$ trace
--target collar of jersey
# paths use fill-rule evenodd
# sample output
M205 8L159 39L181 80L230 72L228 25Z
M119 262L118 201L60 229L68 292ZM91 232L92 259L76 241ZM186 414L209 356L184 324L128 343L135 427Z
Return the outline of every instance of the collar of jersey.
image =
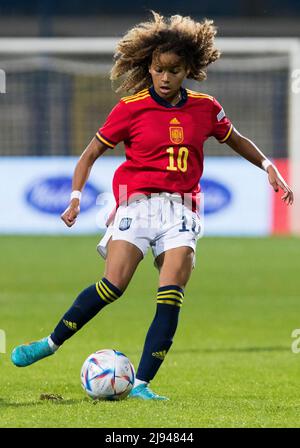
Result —
M188 98L186 89L180 87L181 95L181 99L177 104L173 105L166 100L159 96L156 92L154 88L154 86L153 86L149 88L149 92L152 98L159 104L165 107L170 108L175 108L183 106L186 103L187 99Z

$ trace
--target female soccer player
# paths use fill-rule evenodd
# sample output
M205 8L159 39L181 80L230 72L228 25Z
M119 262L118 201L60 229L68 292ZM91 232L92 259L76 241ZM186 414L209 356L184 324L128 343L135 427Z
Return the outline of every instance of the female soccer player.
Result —
M167 20L153 12L153 20L136 26L128 32L118 44L111 79L124 78L121 88L132 94L121 99L85 150L77 163L73 178L73 190L68 208L61 216L67 226L73 226L79 213L81 193L94 163L106 150L111 150L117 143L124 141L126 150L126 161L116 170L113 181L113 189L116 201L116 210L98 247L99 252L106 258L104 277L81 292L71 307L64 315L50 336L27 345L18 346L12 353L12 362L18 366L26 366L54 353L62 344L91 319L104 307L121 297L147 250L151 246L159 273L156 314L148 331L134 386L130 396L142 399L165 400L150 389L149 382L153 379L171 346L178 322L179 313L183 302L184 290L192 271L196 244L200 229L200 223L196 208L199 194L199 182L203 169L203 144L208 137L213 136L221 143L225 142L242 156L258 167L267 171L269 181L275 191L283 190L282 200L287 204L293 204L293 193L276 168L251 141L240 134L233 126L215 97L182 88L184 78L200 81L206 78L206 68L219 58L220 54L213 44L216 31L212 21L197 22L188 17L176 15Z

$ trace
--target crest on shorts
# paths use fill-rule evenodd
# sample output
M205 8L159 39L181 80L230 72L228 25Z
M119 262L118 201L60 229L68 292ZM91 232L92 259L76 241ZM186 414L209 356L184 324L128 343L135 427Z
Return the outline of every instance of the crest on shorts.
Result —
M179 144L183 142L184 138L183 128L178 126L171 126L169 129L170 134L170 138L171 142L175 144Z
M130 228L131 222L132 222L132 218L122 218L119 225L119 229L122 231L124 231Z

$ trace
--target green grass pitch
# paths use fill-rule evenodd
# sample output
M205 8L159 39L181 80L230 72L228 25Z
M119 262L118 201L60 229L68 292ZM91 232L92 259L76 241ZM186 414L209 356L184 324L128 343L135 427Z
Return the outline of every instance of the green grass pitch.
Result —
M121 300L106 308L72 339L55 355L27 368L15 368L10 361L10 352L15 345L43 337L49 333L80 290L102 277L104 263L94 250L99 237L31 237L1 236L0 241L1 252L0 279L0 328L6 331L8 353L0 354L0 427L148 427L152 428L219 427L299 427L300 391L299 387L300 355L292 352L292 331L300 327L300 240L295 238L204 238L198 242L196 267L187 288L178 331L172 348L152 385L154 391L169 396L170 402L139 402L127 399L121 402L93 402L86 397L80 385L79 373L84 360L91 352L104 348L115 348L127 354L137 368L146 331L154 315L158 272L152 267L152 258L150 253L139 267L132 282ZM42 401L39 396L44 393L63 395L62 401Z

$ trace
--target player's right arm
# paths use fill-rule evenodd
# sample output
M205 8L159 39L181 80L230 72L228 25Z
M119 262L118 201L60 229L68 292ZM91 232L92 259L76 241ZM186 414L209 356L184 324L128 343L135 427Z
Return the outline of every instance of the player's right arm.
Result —
M89 176L92 167L95 161L104 153L107 148L107 146L94 137L88 145L77 162L73 176L72 183L72 191L77 190L81 192ZM79 199L75 198L71 200L69 205L66 210L62 213L61 218L68 227L73 226L80 211Z
M112 110L108 116L105 123L98 131L81 156L76 166L73 177L72 187L72 191L82 191L83 188L89 176L92 167L96 159L104 153L107 149L111 150L116 144L129 138L130 114L129 109L123 101L120 101ZM75 223L75 222L80 210L79 203L79 199L72 199L68 207L61 216L61 218L69 228Z

